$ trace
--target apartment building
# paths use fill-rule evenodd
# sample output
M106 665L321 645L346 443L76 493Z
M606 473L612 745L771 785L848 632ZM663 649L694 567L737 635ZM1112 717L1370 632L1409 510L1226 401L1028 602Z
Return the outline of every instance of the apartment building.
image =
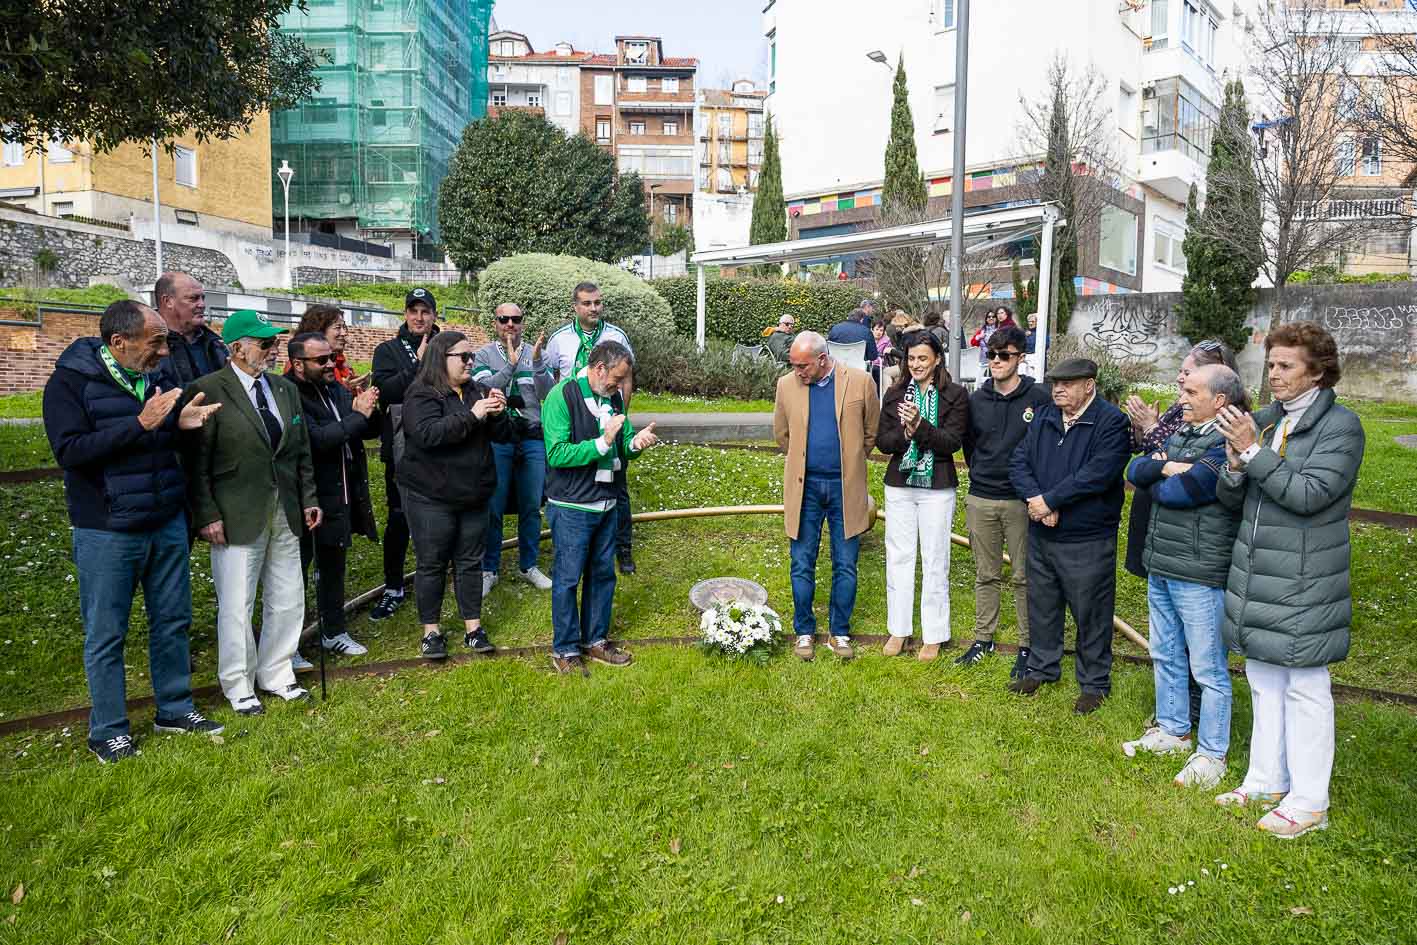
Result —
M763 157L765 89L757 88L750 79L736 80L731 89L700 89L695 124L698 152L698 175L697 190L702 193L739 193L755 191Z
M528 110L544 116L571 136L582 131L580 67L594 54L575 50L570 43L558 43L549 51L537 52L524 34L502 29L490 36L488 74L488 115L494 115L504 109Z

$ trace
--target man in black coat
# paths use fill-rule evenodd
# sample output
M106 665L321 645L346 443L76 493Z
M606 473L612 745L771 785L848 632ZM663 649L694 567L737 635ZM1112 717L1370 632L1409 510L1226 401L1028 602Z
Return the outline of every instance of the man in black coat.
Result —
M311 332L296 336L287 346L291 376L300 392L311 444L315 485L323 520L317 530L304 529L301 536L301 563L307 582L310 562L316 563L317 597L324 649L333 654L362 655L368 651L348 634L343 610L348 549L355 533L377 543L378 533L369 489L367 460L363 441L380 435L381 421L377 413L379 390L373 386L356 395L334 380L334 354L323 333Z
M154 307L168 328L167 345L169 354L162 359L161 368L172 382L184 386L225 366L229 359L229 348L206 323L206 304L204 288L201 282L185 272L171 271L162 274L153 288Z
M379 405L382 413L381 430L381 459L384 465L387 511L383 556L385 587L383 596L371 611L369 619L377 621L389 618L404 601L404 568L409 542L409 531L396 478L395 435L401 420L403 400L408 387L413 381L428 341L437 333L436 302L432 293L425 288L415 288L406 295L404 321L395 338L378 345L372 356L372 384L381 391Z

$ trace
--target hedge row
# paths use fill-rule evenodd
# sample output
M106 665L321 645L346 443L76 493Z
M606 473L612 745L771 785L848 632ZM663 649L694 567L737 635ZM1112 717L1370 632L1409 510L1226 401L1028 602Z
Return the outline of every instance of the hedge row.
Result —
M774 399L777 380L784 371L782 366L769 359L733 358L733 344L720 339L707 339L705 351L700 352L693 340L671 331L630 337L635 353L635 380L637 388L661 394L674 394L705 398Z
M862 299L860 288L828 283L801 283L784 280L757 280L745 281L711 278L706 282L706 336L747 344L760 344L763 328L776 324L783 313L793 314L799 330L813 330L825 334L831 326L845 319ZM672 312L675 330L689 338L696 336L696 281L694 275L653 280L651 286L667 301Z

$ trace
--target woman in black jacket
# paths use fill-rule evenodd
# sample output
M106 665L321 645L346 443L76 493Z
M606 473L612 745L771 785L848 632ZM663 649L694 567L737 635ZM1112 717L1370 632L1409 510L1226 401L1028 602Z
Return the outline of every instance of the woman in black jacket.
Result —
M917 539L922 557L921 623L923 645L918 658L927 661L937 658L940 646L951 638L948 587L951 524L954 516L958 480L952 455L961 447L969 416L968 393L950 379L939 339L927 330L903 336L906 372L886 393L881 409L876 447L891 456L885 476L886 572L889 640L882 651L888 656L898 655L914 630L914 581Z
M482 567L490 497L497 481L490 441L513 441L516 431L506 412L506 397L500 390L489 390L471 381L472 345L463 334L446 330L433 337L404 398L402 417L403 452L396 470L416 557L415 593L423 634L419 650L426 659L446 659L448 646L439 626L448 569L452 566L457 604L465 623L464 645L480 654L495 650L481 625Z

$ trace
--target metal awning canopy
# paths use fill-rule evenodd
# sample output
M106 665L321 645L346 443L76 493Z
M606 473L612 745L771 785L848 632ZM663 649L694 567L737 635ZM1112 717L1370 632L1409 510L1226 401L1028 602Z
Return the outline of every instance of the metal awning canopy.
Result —
M785 263L848 254L875 253L898 249L951 244L951 219L945 218L863 232L699 252L692 255L691 260L697 267L697 309L696 340L701 351L705 344L706 322L706 265L735 266ZM965 215L964 222L964 253L978 252L1022 237L1042 233L1042 247L1038 262L1039 312L1046 311L1049 300L1053 230L1066 223L1055 204L1047 203ZM1047 318L1040 318L1037 340L1040 366L1046 349Z

